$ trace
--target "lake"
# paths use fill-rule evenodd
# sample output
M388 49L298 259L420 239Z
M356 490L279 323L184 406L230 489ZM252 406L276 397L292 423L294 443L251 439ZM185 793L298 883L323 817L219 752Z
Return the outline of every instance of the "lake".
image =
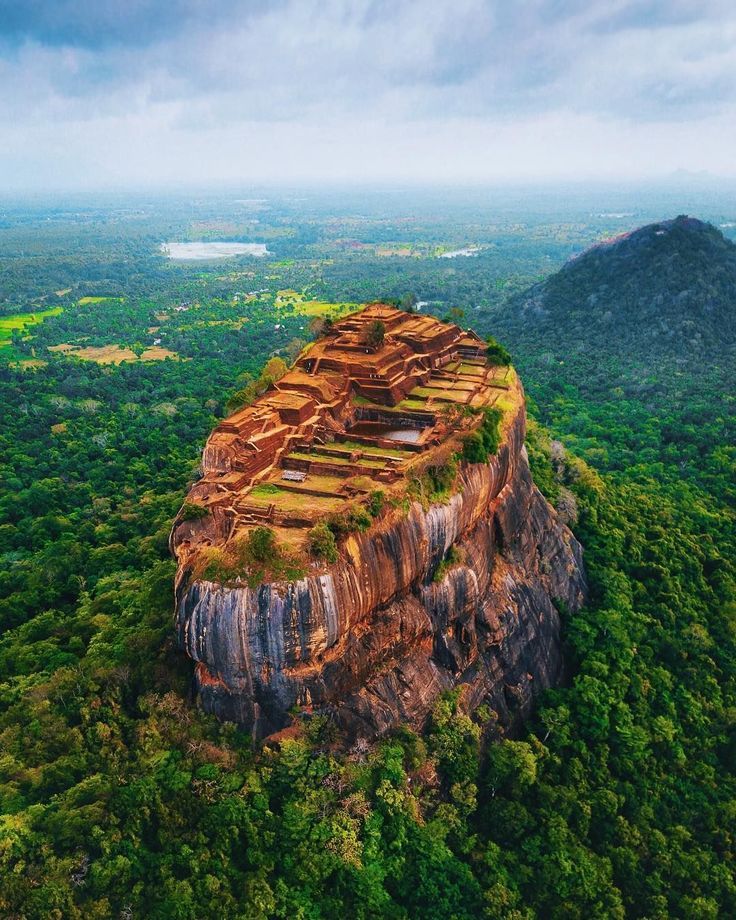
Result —
M169 259L177 261L198 261L229 258L235 256L246 255L254 257L264 257L270 254L265 244L259 243L217 242L177 242L169 241L161 244L161 250Z
M465 248L441 253L439 257L448 259L460 257L473 257L478 255L480 251L480 247L476 246L469 246Z

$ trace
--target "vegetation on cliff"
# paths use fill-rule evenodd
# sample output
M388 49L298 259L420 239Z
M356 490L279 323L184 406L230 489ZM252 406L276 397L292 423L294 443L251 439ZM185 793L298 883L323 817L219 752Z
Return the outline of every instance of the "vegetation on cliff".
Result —
M481 410L481 421L477 430L464 438L461 456L465 462L474 463L484 463L497 452L501 438L499 429L502 416L501 409L494 407Z
M290 551L279 543L273 530L264 526L258 526L224 548L212 547L197 560L191 577L225 584L242 580L252 588L265 582L276 581L292 581L304 576L306 569L306 560L299 554Z

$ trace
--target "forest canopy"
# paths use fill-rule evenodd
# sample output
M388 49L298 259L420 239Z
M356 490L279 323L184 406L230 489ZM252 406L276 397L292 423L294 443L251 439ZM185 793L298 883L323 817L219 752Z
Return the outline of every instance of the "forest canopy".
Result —
M157 255L158 230L192 236L190 206L173 205L148 223L102 210L86 218L25 214L3 229L2 291L8 315L39 308L40 296L64 307L0 351L0 915L21 918L419 918L716 918L736 915L736 627L732 338L702 334L695 361L689 340L670 336L651 361L632 347L634 325L616 340L603 334L605 309L592 321L559 312L555 325L517 322L517 296L554 298L571 279L536 286L584 243L615 231L589 207L563 221L529 213L500 227L470 208L436 220L418 203L424 223L385 219L391 208L363 202L353 213L281 202L260 217L273 259L181 268ZM510 352L530 397L528 449L535 480L584 545L591 592L590 604L575 617L562 609L569 680L546 695L520 734L488 745L497 732L487 706L472 711L461 691L443 696L422 734L406 730L343 750L328 718L305 720L289 739L259 749L235 726L204 716L192 702L189 664L172 643L173 574L167 539L208 433L252 384L279 373L293 340L311 338L309 304L407 297L407 307L443 315L453 306ZM56 347L153 346L156 338L177 357L103 364ZM437 259L438 246L466 246L468 233L489 248L476 258ZM335 532L328 525L312 536L317 551L330 558ZM598 254L579 277L581 299L598 280ZM234 205L208 203L212 217L233 219ZM717 296L704 273L692 296ZM267 535L249 551L268 556ZM706 269L697 250L687 264Z

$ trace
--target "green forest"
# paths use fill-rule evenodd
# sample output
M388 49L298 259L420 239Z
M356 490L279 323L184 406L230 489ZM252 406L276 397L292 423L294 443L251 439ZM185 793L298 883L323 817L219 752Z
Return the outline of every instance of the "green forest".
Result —
M647 246L624 251L623 268L600 252L564 261L617 228L570 213L560 217L526 211L500 226L469 205L438 220L429 204L416 203L414 223L379 219L381 201L338 212L321 201L275 206L261 235L244 223L230 236L267 241L274 257L185 266L168 263L156 249L160 238L202 238L183 203L136 222L99 203L81 220L60 211L40 230L47 215L17 210L0 229L2 312L5 317L61 304L62 311L14 332L0 352L0 916L22 920L97 918L330 920L337 917L439 920L566 918L724 918L736 916L736 477L733 243L676 229L674 244L693 257L642 298L662 297L660 336L637 336L637 299L621 279L647 270ZM198 467L203 442L234 396L254 381L274 354L288 361L311 336L309 311L278 296L297 289L305 302L352 302L415 295L425 310L454 316L507 346L528 392L528 448L535 480L584 545L591 600L575 617L562 610L569 678L546 694L519 736L488 744L494 718L485 706L469 713L459 691L442 697L421 735L407 729L345 750L329 718L314 717L295 738L255 748L250 736L197 710L190 664L174 645L170 526ZM434 248L470 242L486 247L477 258L437 259ZM105 363L93 349L130 348L131 359ZM420 256L378 255L375 247L410 244ZM602 284L623 310L590 299ZM172 353L154 361L140 358L154 346ZM346 234L373 249L343 248Z

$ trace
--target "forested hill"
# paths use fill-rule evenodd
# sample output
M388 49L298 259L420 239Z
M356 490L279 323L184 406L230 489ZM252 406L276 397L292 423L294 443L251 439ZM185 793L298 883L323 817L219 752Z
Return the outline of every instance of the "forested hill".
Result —
M603 347L631 358L669 358L678 361L707 357L736 342L736 246L711 225L684 215L648 226L595 245L566 264L561 270L510 301L503 312L510 342L519 326L537 326L549 344L564 342L567 348Z

